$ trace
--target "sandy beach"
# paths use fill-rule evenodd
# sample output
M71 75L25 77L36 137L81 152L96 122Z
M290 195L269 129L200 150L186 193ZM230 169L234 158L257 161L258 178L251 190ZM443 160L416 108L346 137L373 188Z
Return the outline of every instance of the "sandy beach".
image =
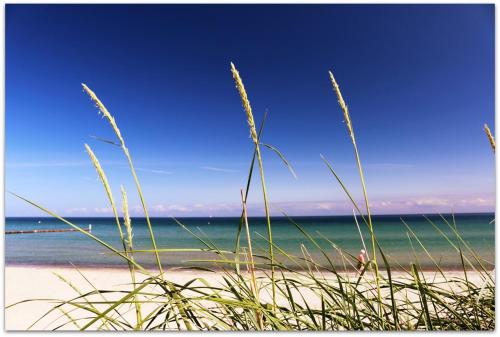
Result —
M5 307L18 302L30 299L47 299L47 301L39 301L25 302L5 310L5 330L25 330L38 319L54 305L51 299L66 300L78 296L75 290L56 275L57 274L63 277L83 292L92 291L92 284L99 289L117 290L122 289L130 289L130 272L126 269L102 268L82 268L77 270L73 268L43 266L31 267L6 266L5 271ZM169 279L179 283L186 282L196 277L205 277L212 280L217 278L213 273L201 273L197 271L178 271L169 275ZM47 325L37 324L30 329L37 330L44 330L53 328L58 324ZM89 282L86 281L79 272L81 272ZM75 329L75 326L69 326L68 329ZM45 324L51 320L44 320Z
M21 301L35 299L46 299L42 301L32 301L21 303L5 310L5 330L25 330L50 309L54 306L54 300L67 300L79 296L74 288L78 288L83 293L93 290L92 285L99 289L114 290L130 289L130 275L127 269L97 268L84 268L77 270L75 268L22 266L5 266L5 307ZM180 271L176 270L168 273L170 281L181 284L198 277L203 278L212 284L216 284L222 280L221 274L215 273L185 270ZM55 328L68 319L60 312L52 312L52 314L32 326L31 330L46 330ZM426 271L424 274L426 279L439 282L443 277L435 272ZM482 281L479 275L474 272L468 272L469 282L480 285ZM463 271L446 271L447 278L463 277ZM408 275L401 272L394 272L393 279L406 279ZM61 329L76 330L78 326L72 325L66 325ZM70 285L60 279L58 274L72 284ZM315 301L312 296L310 306L316 306ZM126 315L133 315L132 310ZM85 279L79 272L85 275ZM108 299L113 299L112 295Z

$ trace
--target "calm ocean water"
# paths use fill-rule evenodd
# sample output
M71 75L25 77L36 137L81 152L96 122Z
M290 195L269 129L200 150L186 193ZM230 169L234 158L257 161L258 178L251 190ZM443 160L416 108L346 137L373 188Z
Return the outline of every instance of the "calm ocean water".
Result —
M65 265L118 267L127 265L120 258L112 255L103 247L81 233L75 232L60 233L17 234L5 236L5 261L7 265ZM460 257L454 249L423 216L413 215L389 216L374 216L373 220L379 242L396 266L398 263L405 267L411 262L417 261L425 268L433 268L432 263L416 240L412 238L413 250L407 235L407 230L400 218L404 219L443 268L451 269L460 268ZM362 247L359 235L352 216L336 216L332 217L293 217L295 221L303 226L324 248L336 264L343 264L335 250L319 233L349 253L357 254ZM463 238L484 258L494 263L495 236L493 219L495 214L457 214L454 219ZM217 245L221 249L233 250L239 218L184 218L179 220L189 228ZM205 248L203 244L171 219L155 217L152 221L158 248ZM298 229L285 218L272 218L273 238L276 244L288 252L302 256L300 245L304 244L313 257L320 262L324 262L318 251ZM112 218L71 218L72 222L84 228L91 224L93 234L116 247L121 247L116 224ZM48 218L6 218L6 230L55 229L64 229L70 227L56 219ZM213 267L214 263L191 260L213 259L212 255L205 253L161 253L162 263L167 267L192 266L202 266ZM259 237L256 232L266 237L267 232L264 218L249 218L254 254L267 254L266 241ZM133 218L134 244L136 249L150 249L151 245L145 219ZM453 238L453 233L439 215L428 216L436 225ZM154 260L151 253L136 254L136 259L146 266L154 266ZM360 222L367 247L370 241L366 227ZM241 246L246 246L246 236L242 233ZM452 221L451 215L443 215L447 220ZM287 264L293 264L280 258Z

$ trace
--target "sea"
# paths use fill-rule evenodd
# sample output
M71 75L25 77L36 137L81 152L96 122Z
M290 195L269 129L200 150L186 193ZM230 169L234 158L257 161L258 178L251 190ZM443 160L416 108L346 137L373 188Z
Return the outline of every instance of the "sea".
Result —
M408 268L411 263L419 264L422 269L438 269L457 270L463 267L459 250L472 265L479 265L474 256L480 256L484 267L494 269L495 243L494 213L477 214L411 215L373 215L373 227L378 241L392 268ZM354 256L366 245L369 257L371 253L371 241L367 225L358 217L359 227L363 235L362 241L353 216L303 216L289 218L272 216L271 221L275 259L291 268L305 268L304 260L313 259L317 265L327 265L331 263L336 267L348 267L355 264ZM234 251L240 221L239 217L181 218L176 221L171 218L151 218L152 225L158 248L169 250L160 253L163 268L233 268L233 254L226 253L222 256L206 251L207 246L216 247L222 251ZM50 233L14 234L5 235L5 265L100 267L126 268L128 263L124 259L111 252L104 246L80 232L54 232ZM91 224L91 234L119 250L123 250L115 218L67 218L66 219L85 230ZM155 261L149 232L145 218L132 218L134 250L146 250L134 254L135 260L146 268L155 268ZM6 217L5 231L45 229L70 229L70 226L55 218ZM252 217L248 219L253 252L262 258L256 263L263 263L269 253L268 235L266 219L262 217ZM246 252L247 240L243 227L240 238L240 249ZM458 239L454 230L455 226L463 241ZM242 254L241 261L245 260Z

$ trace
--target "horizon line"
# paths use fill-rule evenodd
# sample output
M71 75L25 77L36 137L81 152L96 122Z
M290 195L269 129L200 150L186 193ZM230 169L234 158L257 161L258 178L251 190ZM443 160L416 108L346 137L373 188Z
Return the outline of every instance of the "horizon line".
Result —
M460 212L454 213L450 212L446 213L394 213L384 214L380 213L372 214L372 216L424 216L459 215L486 215L491 214L495 215L496 211L488 211L484 212ZM224 215L226 216L180 216L176 217L172 216L151 216L148 218L163 219L170 219L177 218L175 219L196 218L241 218L237 215L231 216ZM352 214L321 215L306 215L293 215L287 216L279 215L277 216L271 215L272 218L282 218L313 217L353 217ZM29 218L52 219L58 219L50 216L19 216L15 215L13 216L5 216L4 219L13 218ZM89 218L114 219L114 216L67 216L63 218ZM265 215L251 215L247 218L265 218ZM131 219L145 219L145 216L131 216ZM356 216L360 216L358 213Z

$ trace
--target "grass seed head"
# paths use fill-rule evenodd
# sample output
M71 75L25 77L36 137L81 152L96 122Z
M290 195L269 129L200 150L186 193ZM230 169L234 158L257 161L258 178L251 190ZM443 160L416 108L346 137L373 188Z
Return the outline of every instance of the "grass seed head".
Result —
M131 221L130 219L128 205L128 201L126 192L123 186L121 186L122 202L122 208L124 220L124 224L127 232L127 242L130 249L133 247L132 242L133 237Z
M330 78L335 92L337 96L339 104L344 114L344 118L346 125L348 129L349 135L353 136L353 130L351 121L347 105L346 105L341 93L340 89L331 71L329 71Z
M113 116L112 116L104 105L90 88L83 83L82 82L82 86L84 90L89 96L99 110L99 112L103 114L104 117L108 120L120 142L120 146L124 144L124 141L120 131L117 125Z
M495 140L487 124L484 124L484 129L489 141L491 146L493 150L494 153L496 145Z
M245 88L242 80L237 69L231 61L231 71L236 84L236 87L240 95L242 102L244 108L247 115L247 118L250 129L251 136L255 144L258 144L256 129L254 120L252 110Z
M88 154L97 172L99 177L105 188L105 190L111 202L113 203L113 198L111 189L108 181L104 171L101 166L99 161L91 149L86 143L85 147Z

